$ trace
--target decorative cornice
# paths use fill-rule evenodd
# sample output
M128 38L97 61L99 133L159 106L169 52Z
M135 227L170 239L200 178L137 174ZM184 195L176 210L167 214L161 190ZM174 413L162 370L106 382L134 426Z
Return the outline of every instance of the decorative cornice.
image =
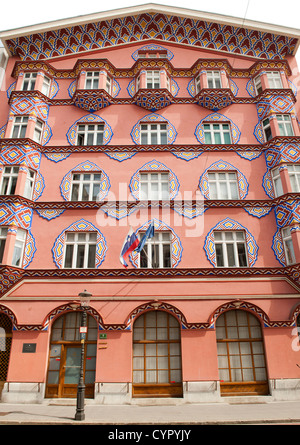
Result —
M243 68L239 69L235 68L229 63L227 59L198 59L190 68L175 68L171 62L167 59L159 58L161 59L139 59L129 68L117 68L107 59L78 59L72 69L58 69L54 67L49 63L45 61L28 61L16 62L12 73L12 77L18 77L19 73L23 71L43 71L52 77L59 79L75 79L82 70L90 69L97 70L104 69L111 75L118 78L130 78L134 77L143 69L165 69L171 77L194 77L200 70L207 69L224 69L229 77L238 78L244 78L251 77L263 70L284 70L287 76L291 75L291 70L286 60L278 60L270 61L268 60L256 62L248 68Z

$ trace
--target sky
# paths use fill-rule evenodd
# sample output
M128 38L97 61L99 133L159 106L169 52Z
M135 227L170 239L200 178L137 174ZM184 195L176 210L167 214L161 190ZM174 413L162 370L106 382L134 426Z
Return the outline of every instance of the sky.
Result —
M82 1L76 0L49 0L47 3L40 0L12 0L13 10L10 9L10 2L6 2L1 6L0 13L0 31L3 31L26 26L62 19L127 7L142 5L151 2L146 0L142 1L134 0L110 0L106 2L95 0ZM210 12L220 14L284 26L300 29L300 0L242 0L172 0L152 1L152 3L169 6L182 7L199 11ZM297 55L298 65L300 58L300 48Z

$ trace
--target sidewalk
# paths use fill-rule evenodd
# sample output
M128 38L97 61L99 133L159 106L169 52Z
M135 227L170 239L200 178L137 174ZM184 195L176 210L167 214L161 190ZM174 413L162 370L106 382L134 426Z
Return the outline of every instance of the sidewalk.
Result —
M72 425L76 424L87 425L105 425L110 426L127 425L146 425L150 426L157 425L213 425L264 424L268 423L293 424L300 424L300 401L278 402L271 401L250 403L243 403L237 398L233 401L219 403L187 404L179 404L151 405L151 400L148 404L136 405L101 405L85 404L85 421L75 421L76 403L75 399L71 401L65 400L57 404L52 403L46 404L12 404L0 403L0 425Z

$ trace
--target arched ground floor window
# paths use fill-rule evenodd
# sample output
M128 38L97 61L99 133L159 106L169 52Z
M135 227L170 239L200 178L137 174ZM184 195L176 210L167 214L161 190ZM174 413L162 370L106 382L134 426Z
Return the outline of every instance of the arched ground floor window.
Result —
M133 328L133 397L182 397L183 392L182 387L181 356L181 339L180 326L176 318L166 312L157 310L158 311L150 311L138 317L135 322Z
M0 313L0 396L4 385L6 381L9 362L12 338L12 323L10 319L6 314Z
M221 395L264 395L269 394L264 347L260 322L255 316L246 311L238 310L231 310L223 313L217 320L216 325L216 330L218 354L218 360Z
M52 328L50 345L48 371L46 390L46 397L51 398L61 398L66 397L75 398L77 394L77 387L80 375L81 355L81 346L79 328L81 324L81 318L82 314L79 310L59 316L53 324ZM87 315L87 334L85 342L84 361L85 397L90 398L94 398L94 390L95 376L97 336L98 328L94 317Z

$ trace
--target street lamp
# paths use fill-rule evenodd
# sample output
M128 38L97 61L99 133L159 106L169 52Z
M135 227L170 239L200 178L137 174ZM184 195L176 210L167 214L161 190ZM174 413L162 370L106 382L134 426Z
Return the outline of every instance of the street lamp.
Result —
M81 310L82 310L82 314L80 330L81 350L81 355L80 376L79 381L77 389L77 404L76 409L75 420L85 420L84 405L85 390L84 377L84 356L85 340L87 329L87 312L92 294L91 294L84 290L84 292L79 293Z

